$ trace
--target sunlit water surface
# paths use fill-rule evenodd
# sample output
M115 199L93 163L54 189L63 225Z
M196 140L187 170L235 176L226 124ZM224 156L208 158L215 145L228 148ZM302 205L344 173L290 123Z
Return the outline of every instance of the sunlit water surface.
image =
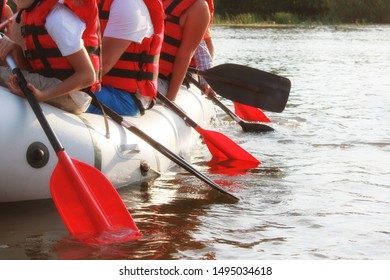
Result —
M100 247L85 247L69 237L51 201L6 205L0 205L0 259L390 259L390 26L358 26L274 29L239 29L214 27L213 32L217 51L215 64L234 63L245 65L287 77L293 82L288 107L281 113L268 113L276 132L264 134L245 133L217 108L217 118L210 128L224 133L262 161L258 168L230 176L231 171L208 166L210 154L201 142L192 158L193 166L242 199L236 203L231 203L181 169L167 174L150 185L123 190L121 194L144 236L140 241ZM224 100L225 105L231 106L231 102Z

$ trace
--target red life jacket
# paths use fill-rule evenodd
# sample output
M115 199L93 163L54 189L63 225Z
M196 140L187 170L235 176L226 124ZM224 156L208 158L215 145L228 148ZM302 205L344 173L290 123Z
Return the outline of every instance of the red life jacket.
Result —
M110 85L117 88L134 94L138 90L143 96L147 96L155 99L157 91L158 64L164 32L164 13L161 0L144 0L149 12L152 22L154 30L154 34L149 38L144 38L140 44L136 43L131 43L119 60L109 72L102 77L102 85ZM101 33L103 34L108 21L112 0L103 0L99 5L99 13L101 29Z
M4 15L5 17L4 13L6 8L7 2L6 0L0 0L0 20L1 18L0 23L1 23L6 20L8 19L4 19ZM4 30L6 26L1 29L0 30L0 31L4 31Z
M165 13L165 30L164 39L161 51L160 57L159 76L165 79L170 79L171 76L176 55L181 42L182 36L182 30L180 26L180 17L190 6L194 4L197 0L163 0L163 4Z
M3 18L5 9L7 2L6 0L0 0L0 18Z
M207 3L209 8L210 14L211 15L210 17L211 19L214 13L214 5L213 0L206 0Z
M46 77L55 77L63 81L74 73L73 67L61 53L58 47L45 28L46 17L54 6L59 0L47 0L41 1L37 0L30 8L21 11L23 18L22 34L25 40L26 49L25 56L34 71ZM86 50L89 54L92 63L96 72L100 72L100 55L98 29L98 9L95 1L85 0L81 6L74 4L74 0L65 0L64 4L68 6L78 17L86 23L86 28L82 36ZM98 80L90 89L95 92L95 87L99 82Z

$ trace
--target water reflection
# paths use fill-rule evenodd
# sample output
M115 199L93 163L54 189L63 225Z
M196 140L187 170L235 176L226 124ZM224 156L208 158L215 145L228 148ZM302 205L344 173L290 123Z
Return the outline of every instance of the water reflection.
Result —
M129 209L137 225L141 229L143 237L140 241L102 246L86 246L68 235L67 231L63 225L52 201L44 201L25 203L2 204L0 208L2 228L0 237L2 244L0 251L2 258L9 259L154 259L171 259L175 253L183 249L183 245L187 244L185 249L199 250L205 247L201 242L197 242L192 236L200 224L198 217L203 215L210 204L225 203L224 198L220 196L205 186L199 185L184 177L183 180L166 180L162 189L154 190L146 185L138 189L131 188L122 190L121 195L131 201ZM187 203L190 196L191 203ZM135 203L138 207L133 209Z
M55 242L55 240L65 238L68 234L52 201L48 200L43 201L12 203L4 203L0 204L0 223L1 227L0 234L0 259L54 259L57 257L49 249Z

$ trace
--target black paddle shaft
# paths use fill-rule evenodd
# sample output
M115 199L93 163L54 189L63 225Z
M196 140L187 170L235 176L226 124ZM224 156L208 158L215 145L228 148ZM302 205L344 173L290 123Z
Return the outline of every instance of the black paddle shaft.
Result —
M191 165L167 148L133 125L128 122L121 116L117 113L105 105L98 101L96 97L93 97L92 102L96 107L102 106L105 113L117 123L121 125L130 131L150 145L155 149L172 161L190 173L210 186L214 188L220 192L230 196L236 200L240 200L238 197L225 190L209 178L203 174L198 171Z
M158 92L157 94L157 98L165 105L173 111L189 125L195 129L198 127L198 124L193 120L178 106L173 102L171 101L166 97L165 96Z
M20 87L31 107L47 137L56 153L64 149L54 132L50 126L45 116L41 107L37 101L34 95L31 91L27 86L27 82L21 70L17 67L12 58L9 56L5 59L12 70L12 72L16 75L18 83Z

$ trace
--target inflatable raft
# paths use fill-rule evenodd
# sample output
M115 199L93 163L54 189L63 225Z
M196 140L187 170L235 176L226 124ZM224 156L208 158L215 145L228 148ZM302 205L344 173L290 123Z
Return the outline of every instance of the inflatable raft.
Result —
M47 119L69 156L94 166L103 172L116 188L140 184L154 179L171 168L173 163L140 138L108 118L106 126L104 116L91 114L73 115L44 103L40 103ZM45 199L51 198L49 184L50 177L57 162L57 157L39 123L26 100L9 93L8 89L0 86L0 202L8 202ZM177 155L188 154L199 139L199 135L195 130L188 126L171 110L161 105L157 104L140 118L126 117L126 121L134 125ZM176 102L189 116L201 126L207 126L215 113L212 103L197 92L183 87L177 97Z

